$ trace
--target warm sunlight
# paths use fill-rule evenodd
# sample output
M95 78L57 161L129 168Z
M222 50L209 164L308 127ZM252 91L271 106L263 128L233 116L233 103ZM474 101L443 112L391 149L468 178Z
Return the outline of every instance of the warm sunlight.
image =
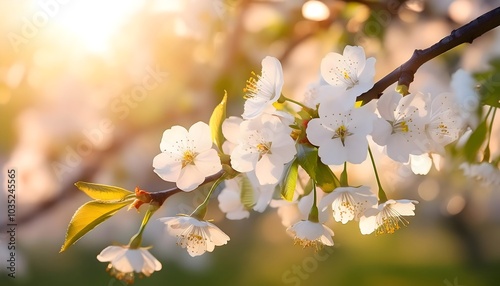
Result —
M87 49L89 52L102 53L108 50L113 35L120 29L132 12L136 12L140 8L141 2L128 0L113 0L103 1L91 0L89 1L79 1L71 2L62 7L60 15L56 15L55 20L56 25L65 30Z

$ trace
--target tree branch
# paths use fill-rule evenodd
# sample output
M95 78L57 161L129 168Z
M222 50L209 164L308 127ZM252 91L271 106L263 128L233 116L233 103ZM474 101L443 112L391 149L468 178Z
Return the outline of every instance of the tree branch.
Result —
M451 34L442 39L437 43L426 49L422 50L415 50L413 54L409 60L375 83L371 89L356 98L366 103L381 96L383 91L397 80L399 85L404 85L409 87L414 78L414 75L420 66L426 62L448 51L455 47L464 43L472 43L474 39L495 28L500 25L500 7L498 7L484 14L467 24L451 32Z

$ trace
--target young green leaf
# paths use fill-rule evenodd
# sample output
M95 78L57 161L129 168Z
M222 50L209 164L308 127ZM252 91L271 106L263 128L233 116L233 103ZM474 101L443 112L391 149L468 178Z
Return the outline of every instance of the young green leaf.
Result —
M317 186L321 188L324 192L328 193L333 191L336 188L340 186L340 182L339 180L327 165L323 164L322 162L318 162L317 168L316 171L316 182Z
M468 162L475 162L479 150L484 142L486 138L487 132L487 127L486 120L485 120L478 125L477 129L473 131L469 138L464 147L465 156Z
M316 177L316 170L318 159L318 153L317 148L307 146L302 144L298 144L297 149L297 159L298 163L307 173L314 181Z
M222 150L222 146L224 139L222 132L222 124L226 117L227 94L225 90L225 94L222 100L215 108L211 116L209 121L209 125L211 130L212 139L219 149Z
M100 201L90 201L81 206L74 214L68 226L64 243L61 248L60 253L67 249L92 229L112 216L120 209L130 204L134 200L130 199L125 201L108 202Z
M282 185L281 190L281 194L284 199L288 201L292 201L296 186L298 175L298 166L299 164L297 159L296 159L290 164L289 165L287 169L286 169L284 182Z
M124 189L119 187L99 184L90 183L79 181L75 185L77 188L84 192L90 197L95 200L108 201L113 201L122 200L129 195L134 194L133 192Z

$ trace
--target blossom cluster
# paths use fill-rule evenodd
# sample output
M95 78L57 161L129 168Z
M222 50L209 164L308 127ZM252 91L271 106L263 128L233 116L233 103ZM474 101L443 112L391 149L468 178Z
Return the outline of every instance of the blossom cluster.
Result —
M162 153L155 157L153 164L155 172L166 181L176 182L177 187L185 191L191 191L200 185L205 178L220 171L223 163L217 153L229 156L230 160L226 163L238 174L227 180L218 197L220 209L225 212L228 219L242 219L250 216L250 210L262 212L276 196L275 191L285 179L287 169L297 157L298 144L316 149L320 162L325 165L360 164L367 160L370 138L373 144L381 146L389 157L397 162L408 163L430 153L442 153L446 145L458 139L464 128L463 119L455 107L458 103L450 93L432 97L417 93L404 96L394 91L385 92L380 99L361 106L355 102L357 97L372 87L375 73L375 58L366 58L362 47L347 46L342 54L328 53L321 62L321 81L311 87L303 101L301 113L282 108L286 99L282 94L284 80L282 66L278 59L268 56L262 60L262 71L249 79L245 91L244 111L241 117L230 116L221 124L225 141L220 151L212 144L209 125L198 121L188 130L176 125L165 132L160 146ZM401 216L414 215L415 200L390 200L380 198L367 186L350 187L346 181L332 190L317 188L322 195L313 194L322 200L309 203L309 208L319 206L320 212L332 211L334 220L344 223L352 220L359 221L361 233L391 233L407 222ZM288 225L288 230L302 245L333 244L333 232L317 216L309 219L309 213L307 209ZM197 239L180 242L193 255L193 249L199 249ZM289 204L298 203L305 199L305 195L294 198ZM249 192L247 199L243 200L242 192ZM312 171L306 169L306 175Z
M154 171L165 181L174 182L181 191L190 192L197 189L210 176L221 175L223 186L218 194L219 209L231 220L247 219L252 211L263 212L269 206L276 208L288 233L293 237L296 244L318 248L333 245L334 231L326 224L329 217L343 224L353 221L358 223L362 235L392 233L409 223L404 217L415 215L416 200L388 198L380 183L370 148L377 148L395 162L410 165L415 174L427 174L438 157L445 154L445 147L459 139L469 126L476 123L472 117L473 110L464 110L464 102L478 101L472 86L453 93L434 95L420 93L402 94L394 90L385 91L379 99L368 102L357 102L359 96L374 86L375 58L367 58L362 47L346 46L342 54L330 52L321 61L321 80L312 84L300 100L289 99L282 94L284 82L283 70L279 59L269 56L263 58L261 73L252 75L246 84L244 110L241 117L231 116L222 119L219 126L198 122L188 128L174 126L164 132L160 145L161 152L153 160ZM227 243L230 237L205 218L206 202L220 181L216 181L205 203L192 213L158 219L165 224L169 234L177 238L177 244L186 249L190 256L201 255ZM147 276L162 266L146 249L123 249L106 249L98 256L99 260L111 262L110 270L122 277L130 277L131 272L142 273ZM370 159L374 167L379 190L373 190L367 185L357 186L349 185L347 164L361 164ZM499 182L480 175L480 169L498 173L498 169L482 165L478 167L463 165L465 173L489 183ZM213 129L222 131L223 142L216 144ZM343 174L334 174L332 166L344 166ZM464 76L461 71L456 77Z

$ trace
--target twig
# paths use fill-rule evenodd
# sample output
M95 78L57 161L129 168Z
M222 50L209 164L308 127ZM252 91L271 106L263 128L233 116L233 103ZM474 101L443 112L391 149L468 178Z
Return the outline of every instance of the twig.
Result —
M422 50L416 49L409 60L375 83L371 89L357 97L365 103L366 103L381 96L383 91L397 80L399 85L404 85L409 87L414 78L414 75L420 66L430 60L463 43L471 43L478 37L500 25L500 6L484 14L467 24L451 32L451 34L442 39L437 43L426 49Z

